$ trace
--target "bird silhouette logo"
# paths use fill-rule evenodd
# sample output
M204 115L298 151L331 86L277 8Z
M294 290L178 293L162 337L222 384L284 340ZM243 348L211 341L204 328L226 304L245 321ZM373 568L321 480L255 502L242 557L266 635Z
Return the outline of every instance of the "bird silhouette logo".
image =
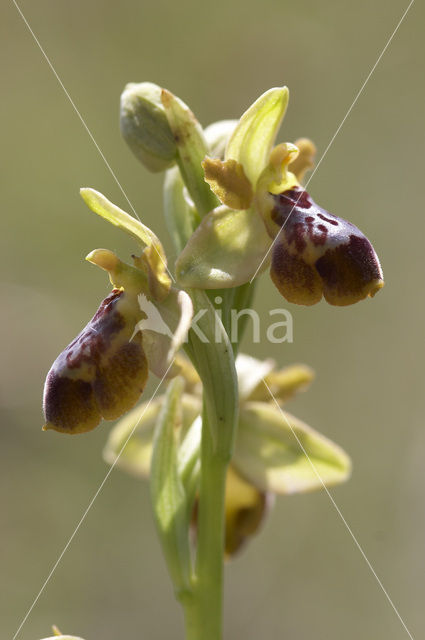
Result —
M147 330L162 334L172 339L173 338L173 334L168 326L164 321L155 305L147 299L147 297L143 294L139 294L138 299L140 308L146 317L139 321L136 325L133 333L132 338L136 335L138 331L145 331Z

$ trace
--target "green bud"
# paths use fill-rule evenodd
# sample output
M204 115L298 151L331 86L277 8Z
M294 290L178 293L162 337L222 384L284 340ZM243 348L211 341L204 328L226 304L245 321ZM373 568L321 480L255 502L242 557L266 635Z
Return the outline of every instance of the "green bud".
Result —
M158 86L149 82L131 83L127 84L121 96L120 107L120 126L122 135L137 159L149 170L153 172L161 172L169 168L175 163L177 150L173 134L169 125L161 100L162 89Z

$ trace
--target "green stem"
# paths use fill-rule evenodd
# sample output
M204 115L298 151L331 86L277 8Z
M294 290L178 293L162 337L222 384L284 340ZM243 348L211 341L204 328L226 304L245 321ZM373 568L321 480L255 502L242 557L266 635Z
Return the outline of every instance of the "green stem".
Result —
M214 445L211 435L211 430L204 410L204 427L202 441L202 458L200 492L199 496L198 541L196 571L197 581L196 592L202 627L202 632L198 640L220 640L222 635L223 566L224 550L224 508L226 477L228 461L219 453L214 452Z
M224 502L226 479L227 461L215 452L210 430L204 410L204 426L202 444L202 465L199 497L197 557L193 590L187 597L181 600L184 613L186 633L186 640L218 640L222 639L223 614L223 568L224 546Z
M200 618L201 612L197 600L194 595L192 597L180 601L183 609L185 626L185 640L199 640L203 637L202 632L203 626L201 616Z
M197 528L198 538L194 581L191 601L184 605L187 635L185 640L222 640L223 561L224 557L224 506L227 468L231 458L238 413L238 401L237 384L233 353L227 333L217 318L214 308L204 292L193 290L191 294L194 305L195 313L202 308L209 310L197 324L209 341L205 343L192 329L187 349L203 383L204 397L201 455L201 472ZM221 331L221 340L217 342L216 321Z

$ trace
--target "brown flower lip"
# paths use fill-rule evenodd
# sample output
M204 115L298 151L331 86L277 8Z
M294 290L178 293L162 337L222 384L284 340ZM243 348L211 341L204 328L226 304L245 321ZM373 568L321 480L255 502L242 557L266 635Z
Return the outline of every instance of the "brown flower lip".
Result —
M43 407L46 419L45 430L52 429L70 434L86 432L95 428L100 422L102 417L108 420L116 419L135 404L144 388L148 373L148 365L143 349L141 332L132 337L139 313L136 298L121 290L113 290L101 304L95 315L81 332L64 350L54 362L46 378L43 402Z
M277 195L272 195L273 203L271 218L273 222L275 240L272 251L271 278L278 289L287 300L296 304L311 305L319 302L323 295L331 305L345 306L373 296L384 285L382 270L377 256L370 242L355 225L328 212L315 203L307 192L299 186Z

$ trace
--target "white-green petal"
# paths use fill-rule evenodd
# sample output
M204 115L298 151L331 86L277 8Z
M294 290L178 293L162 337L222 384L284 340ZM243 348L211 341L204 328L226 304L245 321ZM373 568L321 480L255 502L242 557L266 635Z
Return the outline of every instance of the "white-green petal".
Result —
M235 211L223 205L212 211L203 219L176 262L176 273L179 283L185 287L208 289L221 288L231 288L248 282L256 273L261 264L264 268L268 266L264 258L272 242L258 213L252 209Z
M279 88L272 88L259 97L242 116L228 143L224 159L235 159L243 165L246 174L254 187L259 176L268 163L270 153L286 110L289 98L289 92L286 86Z
M341 483L349 477L351 469L350 459L343 449L330 440L287 412L283 412L276 406L260 402L247 402L241 409L233 462L237 470L260 489L285 495L327 487Z
M247 399L258 385L275 367L275 362L271 359L269 359L262 361L248 355L240 353L237 357L236 362L236 369L238 378L239 390L239 398L241 402Z

